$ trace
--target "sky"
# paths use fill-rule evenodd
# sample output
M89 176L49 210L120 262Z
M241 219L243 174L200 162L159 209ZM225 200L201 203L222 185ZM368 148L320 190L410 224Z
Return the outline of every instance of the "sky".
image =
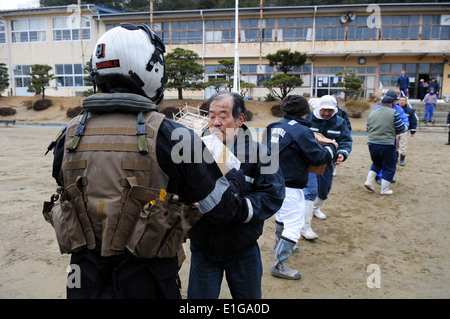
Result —
M39 5L39 0L0 0L0 10L4 10L19 9L29 8L38 7Z

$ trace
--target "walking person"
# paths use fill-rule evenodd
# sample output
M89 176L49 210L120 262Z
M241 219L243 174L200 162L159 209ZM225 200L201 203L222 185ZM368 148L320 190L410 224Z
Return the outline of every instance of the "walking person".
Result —
M309 129L310 123L304 119L311 112L308 102L303 96L295 95L288 95L280 105L285 114L284 118L269 125L263 138L273 153L276 149L279 154L279 162L285 179L286 191L286 196L282 206L275 216L275 224L276 240L274 254L274 260L271 270L272 276L288 279L300 279L302 272L290 268L287 264L288 259L294 251L295 246L300 238L300 233L305 221L304 213L305 209L303 189L308 181L308 169L310 165L318 166L331 162L335 156L338 145L335 141L327 140L325 147L319 145L313 132Z
M406 97L400 97L398 101L398 105L403 109L409 120L409 126L407 131L403 133L398 134L396 142L397 150L400 157L400 166L405 166L405 159L408 146L409 138L413 138L415 136L417 127L417 120L416 115L414 109L408 106Z
M349 116L348 114L343 108L339 107L339 103L338 99L334 94L333 97L335 97L337 104L338 111L337 114L338 116L342 117L347 124L350 132L352 131L352 128ZM336 176L337 172L337 167L335 164L333 171L333 176Z
M410 84L408 75L405 74L405 70L402 70L401 75L398 77L397 82L397 88L398 88L400 92L400 95L401 97L403 92L403 96L407 97L408 95L408 90L409 84Z
M257 241L262 234L265 220L269 218L279 210L285 196L284 178L278 165L271 167L272 171L267 170L272 163L269 159L267 150L264 145L253 140L251 132L244 123L246 110L243 98L238 93L222 92L214 95L207 100L208 120L209 127L203 136L215 135L237 158L241 162L240 167L245 176L244 190L234 199L238 204L239 208L234 217L225 225L216 228L214 220L202 219L194 225L189 233L191 254L191 263L189 275L189 284L187 294L189 299L215 299L219 296L224 273L232 296L238 299L258 299L262 298L261 283L263 271L259 247Z
M449 128L448 135L448 142L444 145L450 145L450 113L449 111L447 118L447 127Z
M328 197L332 187L333 174L334 166L342 164L347 159L351 152L352 148L352 141L351 132L346 121L338 115L337 102L333 96L325 95L320 98L314 108L313 113L308 115L306 119L311 125L310 129L315 133L319 133L328 139L335 140L339 144L336 157L332 162L328 163L323 174L321 175L310 173L307 187L304 189L306 203L305 222L307 226L311 225L312 215L319 219L326 219L326 215L321 210L322 205ZM302 235L307 239L314 239L319 236L306 227L302 231Z
M427 93L423 101L424 103L425 112L424 113L424 117L423 121L427 123L427 117L430 123L434 123L433 116L435 107L437 107L437 94L436 96L434 87L430 87L429 89L429 93Z
M435 76L434 75L431 79L431 80L428 85L428 91L429 93L432 87L434 90L434 94L436 94L436 96L439 96L440 89L440 85L438 81L437 81Z
M423 100L427 92L428 86L428 85L425 81L424 83L424 79L420 79L419 84L419 97L421 101Z
M395 172L397 160L395 142L396 134L406 132L408 128L401 119L397 111L393 108L394 98L390 96L385 96L381 102L381 107L369 114L367 122L368 140L368 145L372 163L364 185L369 191L375 192L374 184L377 174L382 170L381 190L379 194L386 195L390 195L394 193L389 188Z
M389 90L386 92L386 96L390 96L394 99L392 108L398 112L403 123L408 127L410 126L409 119L408 115L405 112L403 108L398 105L397 100L398 102L398 97L397 93L393 90ZM381 169L376 178L376 182L381 185L382 175L382 171ZM372 111L372 112L379 109L381 107L381 103L379 103ZM398 154L396 151L396 161L398 158ZM392 184L393 183L397 182L393 179L392 180ZM394 173L395 175L395 170Z

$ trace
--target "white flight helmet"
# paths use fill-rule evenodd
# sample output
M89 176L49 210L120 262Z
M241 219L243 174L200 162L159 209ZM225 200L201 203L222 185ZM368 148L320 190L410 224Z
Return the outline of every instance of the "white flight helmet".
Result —
M163 43L149 27L145 25L137 26L133 24L123 23L116 27L112 28L101 36L96 45L90 62L91 74L94 84L103 92L107 92L114 89L126 88L132 92L149 98L157 104L163 99L164 94L164 84L167 80L165 76L165 66L163 54L165 51L165 47Z

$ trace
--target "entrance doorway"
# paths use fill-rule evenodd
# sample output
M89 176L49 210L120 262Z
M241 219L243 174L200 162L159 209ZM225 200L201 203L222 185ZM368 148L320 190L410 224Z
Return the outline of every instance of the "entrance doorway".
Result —
M429 83L434 76L438 82L442 85L443 63L406 63L405 66L406 72L410 78L409 95L410 98L421 99L420 80L423 79L425 83ZM425 94L427 93L427 89L425 89ZM438 94L441 95L441 93Z
M430 80L430 75L428 74L419 74L417 86L417 95L414 97L421 100L423 100L423 99L427 92L427 86ZM423 82L424 86L420 86L422 85L420 83L421 79L425 80Z

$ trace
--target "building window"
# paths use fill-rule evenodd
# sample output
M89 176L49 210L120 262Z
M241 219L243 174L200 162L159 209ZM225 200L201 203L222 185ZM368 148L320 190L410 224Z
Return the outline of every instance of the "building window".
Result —
M358 16L352 21L348 21L348 29L347 40L378 40L378 28L369 28L367 25L367 20L368 16Z
M80 31L79 26L76 22L75 17L70 16L68 17L58 17L52 19L53 37L53 41L71 41L80 40ZM90 22L88 18L82 17L81 22L82 40L90 40Z
M240 34L241 42L259 42L260 40L265 41L274 41L274 35L275 19L272 18L268 19L262 19L262 26L260 19L242 19L240 27ZM262 39L260 34L262 31Z
M56 87L77 87L86 86L84 79L86 75L83 71L83 67L82 64L55 64L55 71Z
M312 40L312 30L313 19L310 17L301 17L297 18L278 18L277 41L308 41Z
M396 15L388 16L382 16L381 40L400 40L404 39L409 40L415 40L419 39L419 35L420 15L401 15L403 16Z
M5 23L0 21L0 44L5 43L6 43L6 38Z
M42 42L46 41L46 22L44 18L37 18L35 19L29 19L11 20L11 29L12 41L13 43L36 42Z
M321 41L336 40L345 40L345 26L340 21L340 17L336 16L327 16L325 17L316 17L316 31L315 40Z
M403 63L396 63L394 64L380 64L380 82L381 82L383 86L387 86L396 87L397 85L397 80L398 78L401 74L402 70L406 70ZM411 77L415 77L415 73L408 73L405 71L411 81Z
M115 27L119 26L120 24L118 23L114 23L116 24L106 24L106 31L108 31Z
M206 31L206 42L209 43L234 42L235 38L235 20L208 20L205 27Z
M422 40L450 40L450 25L444 25L440 22L444 17L440 15L423 15L422 20L423 18L422 25Z
M311 84L311 64L304 64L295 68L290 72L287 74L290 76L295 76L301 78L303 82L301 86L310 86ZM276 73L281 74L281 70Z
M202 21L198 20L199 21L189 21L173 22L171 23L172 31L172 44L200 43L202 43L203 37L203 32Z
M162 40L164 44L169 44L169 22L161 22L157 23L154 23L153 25L153 29L152 29L161 40Z
M31 66L29 65L15 65L14 67L13 65L14 79L15 87L17 88L26 87L30 84L31 80L31 76L26 74L31 72Z
M262 82L270 80L274 73L274 68L268 65L252 64L241 64L240 69L241 79L246 82L253 84L258 87L262 87Z

